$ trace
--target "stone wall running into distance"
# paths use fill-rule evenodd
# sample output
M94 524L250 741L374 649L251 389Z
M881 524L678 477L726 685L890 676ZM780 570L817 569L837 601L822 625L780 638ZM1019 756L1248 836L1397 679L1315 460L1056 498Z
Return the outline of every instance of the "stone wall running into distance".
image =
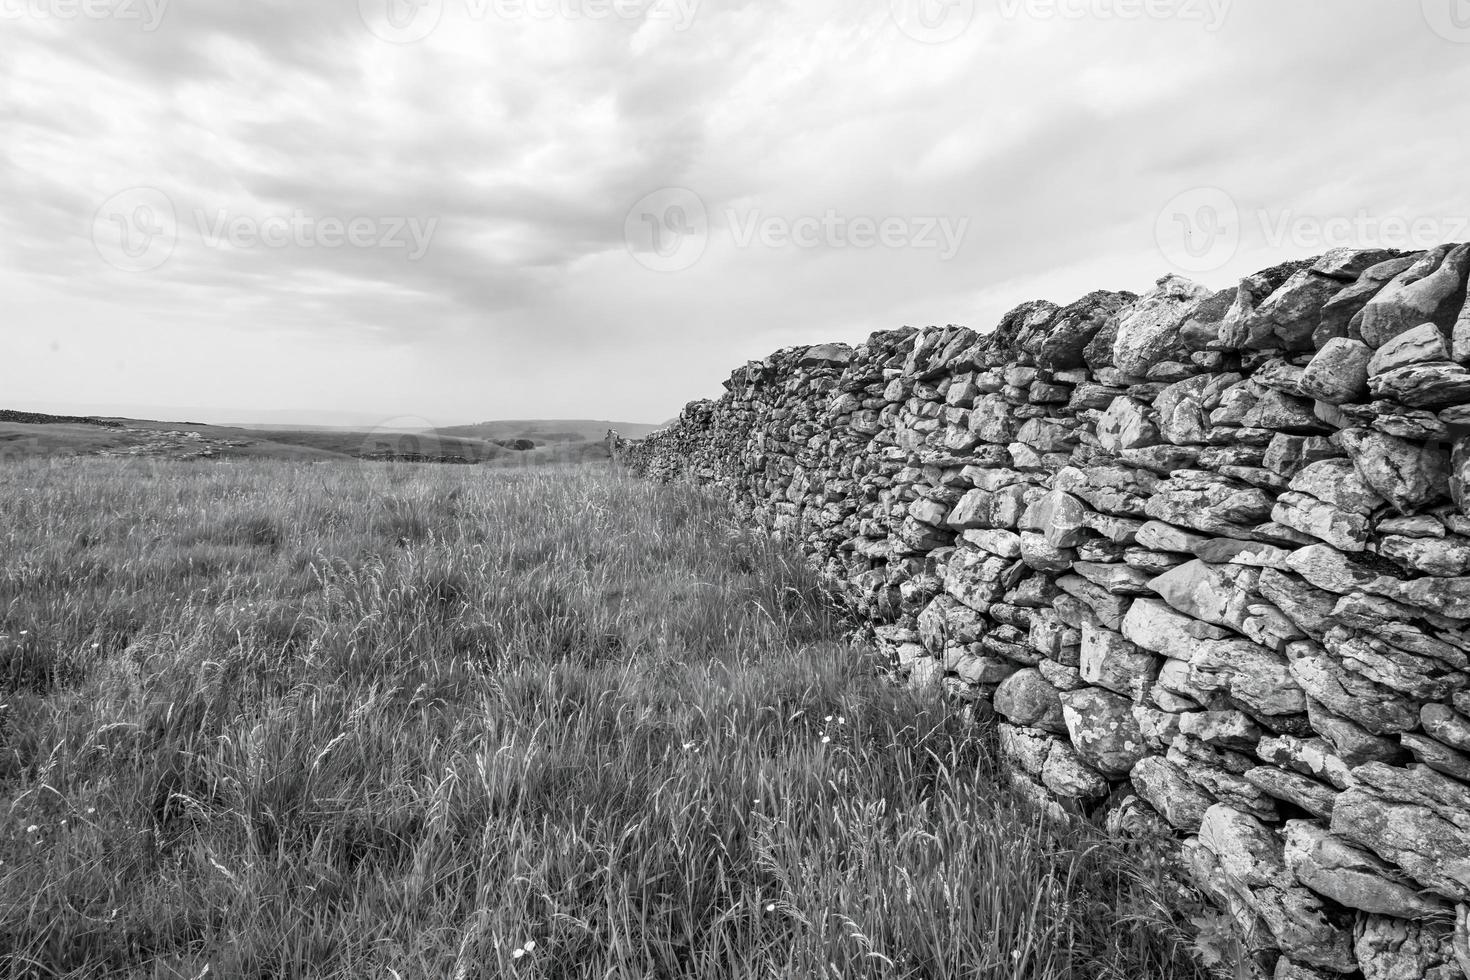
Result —
M690 479L722 489L754 520L798 544L837 584L908 683L943 689L997 715L1002 749L1017 785L1040 802L1136 832L1161 828L1177 837L1182 870L1238 922L1248 945L1278 978L1461 979L1470 973L1470 466L1470 244L1414 254L1348 250L1263 271L1220 293L1172 275L1144 295L1097 291L1067 306L1028 302L984 335L959 326L877 332L863 344L788 349L734 371L721 398L687 405L677 422L637 443L612 438L619 459L654 479Z

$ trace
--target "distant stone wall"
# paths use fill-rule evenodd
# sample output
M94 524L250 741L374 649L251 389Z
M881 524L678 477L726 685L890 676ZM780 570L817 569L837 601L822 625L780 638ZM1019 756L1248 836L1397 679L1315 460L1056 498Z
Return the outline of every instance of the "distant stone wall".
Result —
M1040 799L1129 828L1166 827L1181 837L1181 859L1195 881L1239 922L1258 961L1277 977L1455 978L1470 975L1465 908L1470 902L1470 374L1469 245L1412 254L1349 250L1264 271L1221 293L1173 276L1145 295L1097 291L1068 306L1028 302L983 336L961 327L876 333L856 349L838 344L786 350L734 371L720 400L690 403L676 423L638 443L612 439L616 455L641 474L717 485L768 528L796 541L838 583L904 675L994 708L1016 785Z

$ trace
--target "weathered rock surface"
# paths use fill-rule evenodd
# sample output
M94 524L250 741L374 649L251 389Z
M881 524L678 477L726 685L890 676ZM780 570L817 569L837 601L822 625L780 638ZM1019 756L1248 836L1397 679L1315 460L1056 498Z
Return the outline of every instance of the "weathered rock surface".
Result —
M1366 980L1459 980L1466 975L1462 958L1457 956L1452 932L1449 926L1414 922L1389 917L1369 916L1358 925L1355 953Z
M1138 301L1119 313L1116 337L1113 342L1112 365L1126 375L1145 376L1151 367L1160 362L1185 357L1188 352L1181 334L1181 329L1194 306L1211 295L1207 288L1177 276L1169 276L1160 280L1154 289L1143 295Z
M1105 775L1116 778L1126 776L1146 752L1143 736L1132 714L1130 703L1119 696L1093 688L1062 694L1063 712L1067 730L1080 757Z
M1300 819L1286 823L1285 856L1288 866L1300 882L1316 892L1350 908L1405 919L1420 919L1443 914L1448 907L1444 901L1423 897L1408 876L1369 852L1335 836L1318 824Z
M1261 821L1219 803L1206 811L1199 833L1199 845L1212 855L1218 872L1231 889L1245 901L1265 923L1282 948L1289 950L1295 960L1339 972L1350 972L1355 966L1349 934L1329 920L1318 897L1297 882L1287 866L1282 842Z
M1324 344L1305 370L1301 383L1302 391L1312 398L1337 405L1360 400L1368 393L1369 366L1375 355L1373 349L1361 341L1336 336Z
M1015 724L1061 734L1067 731L1062 712L1062 704L1059 692L1047 682L1037 669L1019 670L1000 683L994 695L995 711Z
M1145 295L1095 292L1066 307L1043 300L1020 305L988 333L957 326L877 332L862 344L790 348L735 370L718 400L690 403L675 422L637 444L609 436L615 458L654 479L691 479L731 498L743 518L800 548L901 678L925 696L949 696L979 719L996 714L1002 760L1018 792L1057 819L1080 814L1135 832L1187 834L1177 852L1208 896L1240 923L1242 942L1284 977L1456 978L1470 968L1470 525L1470 245L1416 253L1350 249L1265 270L1220 293L1172 276Z
M1360 316L1359 329L1364 342L1379 349L1394 338L1426 322L1451 327L1464 305L1467 266L1470 266L1470 246L1442 246L1425 254L1391 282L1366 305Z
M1461 901L1470 900L1470 787L1421 766L1402 769L1374 762L1353 769L1354 782L1339 798L1332 817L1332 832L1369 849L1409 873L1412 877L1445 897Z

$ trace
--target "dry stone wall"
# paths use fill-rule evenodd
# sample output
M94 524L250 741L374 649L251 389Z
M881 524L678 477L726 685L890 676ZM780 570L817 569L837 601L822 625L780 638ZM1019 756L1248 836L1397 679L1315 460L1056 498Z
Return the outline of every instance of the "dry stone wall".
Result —
M1249 948L1275 977L1455 978L1470 975L1465 908L1470 904L1470 369L1469 244L1412 254L1348 250L1263 271L1220 293L1172 275L1144 295L1097 291L1067 306L1028 302L984 335L959 326L879 332L857 347L835 344L785 350L733 372L721 399L689 404L676 423L638 443L614 439L617 456L644 475L717 485L770 529L796 541L848 595L854 610L911 684L935 684L994 713L1016 785L1036 798L1135 832L1161 828L1179 837L1182 863L1196 883L1239 922Z

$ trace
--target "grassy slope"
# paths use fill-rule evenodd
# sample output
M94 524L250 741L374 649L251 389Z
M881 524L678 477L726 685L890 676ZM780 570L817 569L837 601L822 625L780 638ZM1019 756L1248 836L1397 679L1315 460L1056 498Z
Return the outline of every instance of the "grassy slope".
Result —
M701 977L1169 978L1195 976L1167 932L1154 925L1158 887L1141 865L1112 862L1089 834L1054 838L995 784L984 733L877 680L869 654L834 641L838 626L808 572L692 492L655 488L592 467L497 473L457 466L201 465L89 460L0 465L0 801L0 976L279 977Z

